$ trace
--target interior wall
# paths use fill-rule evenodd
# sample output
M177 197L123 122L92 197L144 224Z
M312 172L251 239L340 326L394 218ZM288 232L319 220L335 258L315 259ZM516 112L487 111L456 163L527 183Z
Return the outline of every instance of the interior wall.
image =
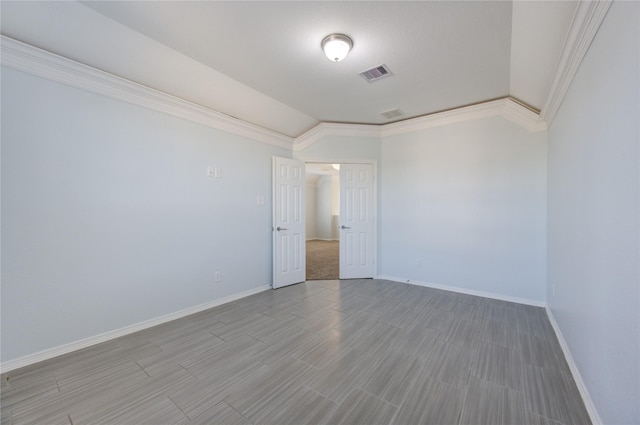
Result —
M546 300L546 132L531 133L501 117L491 117L387 137L382 140L382 189L380 274L392 278L453 287L542 303Z
M640 424L640 228L639 180L640 111L639 100L640 2L616 2L611 6L549 130L548 302L577 367L603 423L612 424Z
M331 176L331 240L339 240L339 230L340 208L340 178L338 174Z
M311 182L307 181L305 188L306 191L305 196L306 209L305 210L305 224L306 240L312 240L317 238L317 186L315 182Z
M271 280L271 156L291 157L291 152L36 77L2 67L1 185L2 231L2 362L11 360L269 284ZM208 165L221 169L221 178L207 177ZM222 273L222 282L213 280L216 270ZM266 205L258 205L257 196L264 196Z
M330 240L332 239L332 222L331 218L332 212L332 193L331 176L327 175L319 176L317 192L317 209L316 213L317 221L317 239Z

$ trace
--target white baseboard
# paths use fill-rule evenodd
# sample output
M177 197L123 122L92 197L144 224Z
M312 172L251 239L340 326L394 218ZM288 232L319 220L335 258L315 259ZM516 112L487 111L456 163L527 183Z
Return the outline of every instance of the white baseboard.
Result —
M178 319L233 301L270 289L271 285L265 285L259 287L214 300L208 302L131 325L118 329L100 334L70 343L4 362L0 366L0 371L4 373L27 366L65 354L101 343L174 320Z
M602 421L590 396L578 368L573 359L571 353L558 324L550 308L547 305L546 309L547 315L561 347L565 358L571 371L574 380L582 398L593 425L602 425Z
M472 290L464 288L425 282L410 279L391 276L377 276L377 279L382 279L405 283L414 285L427 287L436 289L440 289L454 292L477 296L494 299L539 307L546 307L546 303L544 301L534 300L524 298L508 296L500 294L488 292Z

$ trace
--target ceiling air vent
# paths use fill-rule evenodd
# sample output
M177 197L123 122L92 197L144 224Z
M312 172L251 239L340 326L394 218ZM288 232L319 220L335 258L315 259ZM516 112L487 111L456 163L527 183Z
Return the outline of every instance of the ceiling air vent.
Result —
M371 82L375 81L388 76L392 74L386 65L382 64L375 67L364 71L359 73L366 81Z
M388 119L390 119L398 117L402 115L403 115L403 113L400 109L396 108L394 109L388 110L380 113L382 115Z

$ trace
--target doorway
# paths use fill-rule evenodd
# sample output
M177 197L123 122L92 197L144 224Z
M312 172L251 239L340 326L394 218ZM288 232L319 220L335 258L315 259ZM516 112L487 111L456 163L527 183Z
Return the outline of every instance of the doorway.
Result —
M339 255L340 195L340 164L322 163L307 163L305 167L306 181L306 209L305 224L306 238L306 280L330 280L339 279L340 274Z
M307 164L301 160L278 157L273 157L273 186L272 190L273 220L273 281L272 285L274 289L307 280L306 240L336 241L339 253L337 278L334 270L331 276L323 276L318 278L350 279L375 277L377 265L376 256L377 249L376 224L377 207L376 194L376 163L371 161L340 163L308 163L312 175L317 173L320 177L312 178L307 186L306 174ZM317 194L330 193L328 199L320 199ZM308 211L312 212L310 217L306 216ZM317 206L324 207L320 212ZM320 164L315 171L315 164Z

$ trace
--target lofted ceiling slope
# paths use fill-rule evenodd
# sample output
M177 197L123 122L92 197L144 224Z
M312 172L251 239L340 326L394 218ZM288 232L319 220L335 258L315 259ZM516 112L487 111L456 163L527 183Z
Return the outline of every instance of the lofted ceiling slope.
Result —
M538 111L542 107L577 4L572 1L409 1L282 2L278 1L152 1L24 2L2 1L2 34L234 117L295 138L320 122L384 124L511 95ZM335 64L325 58L319 44L323 37L334 32L345 33L354 40L354 48L344 61ZM370 84L358 75L360 71L385 63L394 75ZM398 107L404 114L389 120L381 113Z

